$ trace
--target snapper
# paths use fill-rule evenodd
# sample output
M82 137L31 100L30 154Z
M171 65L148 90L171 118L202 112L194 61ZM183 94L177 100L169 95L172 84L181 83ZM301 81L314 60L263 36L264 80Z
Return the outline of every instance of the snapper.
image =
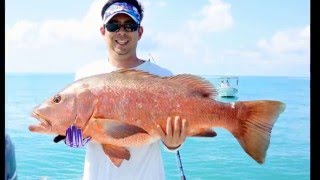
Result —
M125 69L83 78L73 82L38 106L33 109L32 116L40 121L40 124L28 126L30 131L40 133L57 135L60 140L66 135L66 131L70 126L74 126L82 130L83 136L101 144L104 152L115 166L119 167L124 160L129 160L131 156L128 147L144 145L159 140L160 136L156 129L158 124L165 130L167 116L179 116L186 119L188 124L187 136L194 137L214 137L217 133L212 129L219 126L230 132L238 141L246 153L261 165L265 161L266 153L270 143L270 137L273 126L279 116L285 109L285 104L279 101L269 100L241 101L230 103L221 102L214 100L216 93L215 87L206 79L190 74L181 74L167 77L163 77L136 70Z

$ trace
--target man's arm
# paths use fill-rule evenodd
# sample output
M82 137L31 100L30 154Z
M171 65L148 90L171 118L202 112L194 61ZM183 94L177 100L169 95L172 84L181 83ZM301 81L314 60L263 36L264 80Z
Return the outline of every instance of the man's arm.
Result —
M181 121L179 116L176 116L173 122L170 116L169 118L168 116L167 121L165 133L159 124L158 126L157 124L157 130L161 137L161 139L167 150L171 152L175 152L179 150L182 146L182 145L186 138L187 127L187 123L186 119L182 119Z

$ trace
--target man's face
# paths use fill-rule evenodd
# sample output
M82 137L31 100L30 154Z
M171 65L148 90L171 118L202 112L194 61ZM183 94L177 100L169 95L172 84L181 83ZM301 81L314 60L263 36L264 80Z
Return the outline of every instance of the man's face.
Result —
M109 53L117 55L124 55L131 56L136 54L136 49L138 40L141 38L142 32L142 27L138 28L138 30L131 32L126 32L123 26L118 31L114 32L110 32L105 29L104 30L105 33L103 34L109 50ZM117 14L107 23L114 23L121 24L134 23L134 21L132 18L125 14Z

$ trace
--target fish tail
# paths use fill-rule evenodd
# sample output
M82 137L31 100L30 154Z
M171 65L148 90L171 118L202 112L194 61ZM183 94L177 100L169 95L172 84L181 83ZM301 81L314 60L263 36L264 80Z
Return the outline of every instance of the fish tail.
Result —
M278 101L264 100L259 101L240 101L235 104L240 108L238 112L237 117L239 121L239 126L232 131L232 133L236 138L244 150L248 154L256 161L260 164L264 163L267 149L268 149L270 141L270 136L273 126L279 115L283 112L286 107L284 103Z

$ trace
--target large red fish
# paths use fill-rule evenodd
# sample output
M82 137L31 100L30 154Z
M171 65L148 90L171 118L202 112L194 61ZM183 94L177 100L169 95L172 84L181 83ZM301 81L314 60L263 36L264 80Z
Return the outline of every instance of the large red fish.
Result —
M120 70L114 72L92 76L75 81L64 89L33 109L33 116L39 120L41 124L29 126L29 130L33 132L60 135L65 135L66 129L72 125L82 129L84 137L91 137L93 141L101 143L105 153L115 165L119 167L124 159L130 160L130 153L126 147L137 146L157 141L160 137L156 129L158 124L165 130L167 116L179 116L186 119L188 123L187 136L202 136L207 137L215 135L213 127L221 127L231 132L241 145L247 154L260 164L264 162L270 139L271 130L280 113L284 112L285 106L283 102L269 100L243 101L231 103L225 103L214 100L216 93L214 86L199 76L184 74L168 77L162 77L135 70Z

